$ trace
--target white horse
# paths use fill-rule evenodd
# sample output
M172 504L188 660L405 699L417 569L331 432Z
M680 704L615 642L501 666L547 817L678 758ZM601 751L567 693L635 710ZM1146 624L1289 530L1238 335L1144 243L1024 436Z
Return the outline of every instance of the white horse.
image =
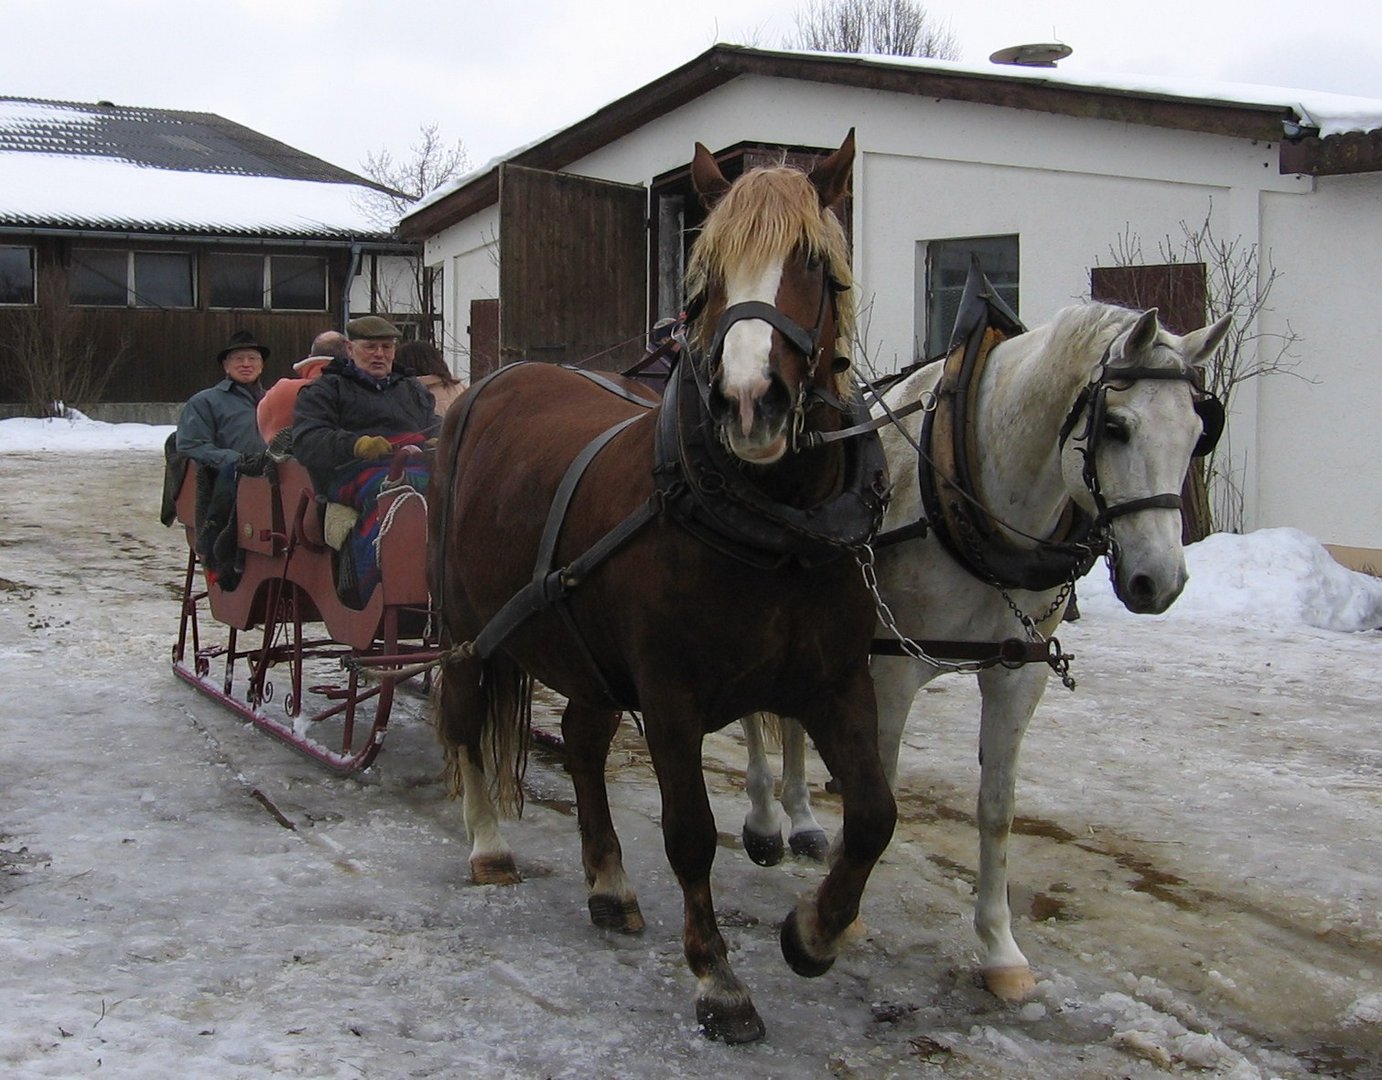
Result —
M974 925L982 946L982 975L989 991L1006 1000L1021 1000L1036 986L1028 962L1011 934L1006 861L1020 743L1053 668L1065 673L1049 635L1061 619L1075 580L1101 552L1109 558L1117 594L1131 612L1161 613L1178 597L1186 581L1179 493L1193 453L1208 453L1223 426L1221 404L1199 391L1203 366L1229 331L1229 317L1182 337L1161 328L1156 314L1089 302L1062 310L1047 324L976 351L974 364L960 356L922 367L884 392L873 415L917 409L882 430L893 489L875 566L881 613L879 651L890 638L896 655L874 655L872 670L878 700L880 756L890 784L896 785L899 745L908 715L920 687L947 671L976 671L981 693L978 887ZM747 787L752 805L744 826L745 847L758 862L775 862L783 851L759 714L744 721L750 756ZM812 813L804 775L804 739L794 723L784 723L782 805L790 818L792 850L819 858L828 845ZM1005 648L1008 664L992 662Z

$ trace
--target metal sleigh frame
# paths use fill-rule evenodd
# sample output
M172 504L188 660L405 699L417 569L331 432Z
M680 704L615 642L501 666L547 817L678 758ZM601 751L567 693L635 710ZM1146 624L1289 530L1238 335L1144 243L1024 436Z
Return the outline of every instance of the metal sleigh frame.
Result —
M426 504L412 488L398 488L381 495L380 582L362 609L351 608L336 596L333 553L321 531L321 506L303 466L289 459L272 466L264 477L240 477L236 493L237 539L244 566L238 586L227 591L205 574L195 550L195 466L190 466L177 497L177 520L187 528L190 548L183 586L179 629L171 660L174 674L262 730L340 774L356 773L371 766L382 748L402 668L436 658L425 570ZM336 662L339 673L308 684L309 667L316 661ZM209 643L205 619L226 632L220 643ZM285 667L288 687L279 704L275 675ZM393 476L400 475L405 457L401 454L393 461ZM253 635L254 644L242 646L241 635Z

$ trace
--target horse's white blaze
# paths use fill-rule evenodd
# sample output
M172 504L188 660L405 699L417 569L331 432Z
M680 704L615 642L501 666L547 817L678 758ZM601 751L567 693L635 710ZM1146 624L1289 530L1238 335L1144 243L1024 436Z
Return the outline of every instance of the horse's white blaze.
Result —
M736 406L738 425L728 430L731 448L738 456L765 465L776 461L786 450L785 441L778 432L755 431L757 403L772 385L769 376L773 329L767 322L757 319L744 319L731 326L724 339L719 378L719 390L724 397ZM755 276L726 282L726 307L752 300L775 305L783 268L781 264L774 264Z

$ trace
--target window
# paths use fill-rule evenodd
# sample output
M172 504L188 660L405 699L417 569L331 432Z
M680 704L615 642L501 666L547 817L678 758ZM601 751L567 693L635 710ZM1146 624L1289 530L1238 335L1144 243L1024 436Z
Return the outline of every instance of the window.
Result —
M924 268L919 276L925 281L925 294L919 298L922 318L917 321L925 327L921 359L940 357L947 348L972 260L976 255L983 271L1002 299L1014 312L1018 311L1019 244L1017 235L936 240L919 244L919 262L924 261Z
M303 310L318 311L326 309L326 259L318 257L269 255L270 279L270 307L280 310Z
M127 306L151 308L190 308L195 306L193 255L185 252L137 252L91 249L74 250L69 287L72 304L89 306Z
M214 253L207 256L205 266L209 306L216 308L246 308L261 309L266 306L264 278L265 262L264 256Z
M20 246L0 246L0 304L10 305L21 304L27 305L35 303L35 264L33 248Z
M325 311L327 307L327 260L319 256L252 255L214 252L207 255L206 262L208 301L213 308L243 308L300 311Z

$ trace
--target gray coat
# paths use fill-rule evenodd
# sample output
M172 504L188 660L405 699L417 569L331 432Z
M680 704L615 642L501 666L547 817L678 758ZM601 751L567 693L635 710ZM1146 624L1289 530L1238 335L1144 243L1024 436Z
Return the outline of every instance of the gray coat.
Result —
M215 385L194 395L183 408L176 432L176 449L180 453L214 469L235 463L244 455L263 452L266 448L257 425L256 406L264 391L257 383L249 388L227 377Z

